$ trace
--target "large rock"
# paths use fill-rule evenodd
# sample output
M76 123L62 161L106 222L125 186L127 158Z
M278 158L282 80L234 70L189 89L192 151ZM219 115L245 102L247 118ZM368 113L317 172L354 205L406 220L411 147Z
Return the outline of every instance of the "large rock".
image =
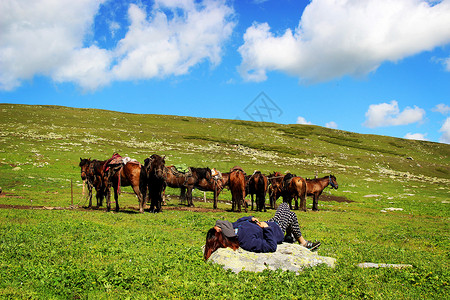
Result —
M209 261L215 263L223 265L224 269L231 269L233 272L238 273L243 270L253 272L261 272L266 269L275 270L279 269L292 271L297 273L308 267L313 267L321 264L325 264L333 268L334 268L336 260L335 258L320 256L316 252L312 252L304 247L297 244L284 243L277 246L277 252L269 253L256 253L247 251L240 248L234 252L231 248L221 248L216 251L210 256Z

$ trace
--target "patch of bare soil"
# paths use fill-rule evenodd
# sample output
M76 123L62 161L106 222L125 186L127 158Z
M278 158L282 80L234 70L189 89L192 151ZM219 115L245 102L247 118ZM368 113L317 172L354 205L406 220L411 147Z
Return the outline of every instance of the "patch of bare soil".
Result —
M101 210L106 211L106 207L90 207L92 208L76 206L70 207L33 206L27 205L16 205L0 204L0 209L31 209L54 210L70 209L83 210ZM164 205L162 208L163 211L181 211L204 212L212 212L223 211L223 209L216 209L200 207L189 207L182 204L178 204L179 200L176 198L169 197L170 201L174 204ZM332 201L340 203L344 202L348 203L355 202L344 197L340 197L331 195L324 195L324 194L320 196L319 201L323 201L330 202ZM138 212L139 208L138 206L127 206L125 207L121 207L120 211L124 211ZM21 197L16 195L6 195L3 192L0 196L5 197ZM193 198L194 202L204 202L203 198ZM212 199L207 199L207 202L212 204ZM112 212L114 209L114 203L112 206ZM229 201L218 201L223 203Z
M346 202L344 203L350 203L355 202L344 197L335 196L331 195L322 194L319 198L319 202L322 201L332 202L332 201L340 203Z

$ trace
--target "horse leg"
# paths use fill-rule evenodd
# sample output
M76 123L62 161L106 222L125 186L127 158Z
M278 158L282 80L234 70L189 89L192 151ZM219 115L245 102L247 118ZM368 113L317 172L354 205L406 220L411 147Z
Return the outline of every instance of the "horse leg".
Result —
M115 211L118 212L119 212L119 208L118 195L118 188L114 188L114 195L116 207L115 206Z
M265 196L266 195L262 194L260 196L260 205L261 211L265 210L263 211L266 212L265 200Z
M294 196L295 206L295 210L298 210L299 209L298 202L298 196L296 195Z
M107 188L106 193L106 199L107 205L106 210L108 213L111 209L111 189L109 188Z
M301 195L300 198L300 208L301 210L306 212L306 197L305 195Z
M88 181L88 193L89 203L88 207L91 208L92 206L92 186Z
M313 205L312 210L314 211L318 211L318 201L319 195L315 194L314 193L313 200Z
M180 188L181 192L180 190L180 195L179 197L180 203L184 201L185 199L186 201L186 187L183 186Z

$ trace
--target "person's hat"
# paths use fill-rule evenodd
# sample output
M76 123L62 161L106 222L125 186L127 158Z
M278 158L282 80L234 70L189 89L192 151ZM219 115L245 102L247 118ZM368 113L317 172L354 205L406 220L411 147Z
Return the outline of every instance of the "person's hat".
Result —
M231 222L224 220L217 220L215 226L219 227L222 231L225 236L229 238L234 237L236 237L236 235L235 231Z

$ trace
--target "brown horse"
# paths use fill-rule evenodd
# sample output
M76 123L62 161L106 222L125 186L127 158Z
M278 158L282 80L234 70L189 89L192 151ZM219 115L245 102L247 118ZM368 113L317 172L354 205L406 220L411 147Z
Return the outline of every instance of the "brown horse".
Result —
M266 176L259 171L255 171L255 173L249 177L247 186L246 193L251 195L251 210L253 210L253 195L256 195L256 211L262 211L266 212L265 201L265 197L267 192L268 186L268 180Z
M161 205L163 200L162 195L165 185L165 174L164 170L165 166L165 157L166 156L162 157L156 154L152 154L149 158L145 159L145 163L144 167L147 178L148 195L150 199L150 212L156 213L161 212Z
M217 201L219 193L223 190L222 180L217 176L212 176L211 169L209 168L197 168L191 167L192 176L188 179L187 186L187 197L189 206L194 206L192 196L192 192L195 188L205 192L213 192L214 201L213 206L214 209L217 209Z
M84 159L80 158L80 161L79 166L81 169L81 178L83 182L83 184L86 184L88 191L89 206L87 207L92 207L92 193L94 177L89 173L89 166L91 163L90 157L89 159ZM99 204L97 200L97 202L97 207ZM84 187L83 189L83 194L84 192Z
M268 190L269 192L270 206L272 209L276 209L276 202L278 199L282 194L282 189L283 177L282 173L278 172L274 172L274 173L268 175L268 177L270 185Z
M232 211L235 211L237 209L238 212L241 212L241 203L245 204L244 205L245 212L247 212L247 204L245 201L245 190L246 184L245 175L246 175L242 168L236 166L230 170L229 181L229 186L232 196Z
M313 205L312 210L317 212L318 208L318 199L322 193L325 188L330 184L333 189L338 189L338 184L334 175L330 175L322 178L312 179L306 179L306 186L307 196L312 196L313 198ZM306 202L302 208L305 212L306 210Z
M107 174L109 191L112 185L114 192L115 205L116 203L115 211L118 212L119 208L118 198L121 187L131 186L138 199L139 205L139 210L142 214L144 211L145 202L147 190L147 174L145 168L138 162L130 161L125 164L118 164L114 163L114 165L110 165L104 168L104 170L108 169ZM108 193L107 200L107 211L111 210L110 192Z
M79 165L81 169L81 176L82 180L86 183L88 190L88 195L89 203L88 207L92 207L92 190L94 187L96 191L97 207L101 206L103 202L103 198L105 197L107 192L105 182L103 179L103 174L97 171L93 166L98 162L97 160L85 159L80 158L80 161Z
M169 167L164 167L165 181L165 185L170 187L173 188L180 188L180 194L179 198L181 202L182 201L186 200L186 190L191 173L190 172L184 173L178 171L175 166L167 166ZM165 188L164 186L164 190L165 192Z
M299 209L298 202L298 198L300 198L300 205L306 205L306 190L306 181L304 178L296 176L292 174L288 173L283 179L283 191L282 189L283 202L288 202L290 207L292 210L292 198L295 202L295 209Z

